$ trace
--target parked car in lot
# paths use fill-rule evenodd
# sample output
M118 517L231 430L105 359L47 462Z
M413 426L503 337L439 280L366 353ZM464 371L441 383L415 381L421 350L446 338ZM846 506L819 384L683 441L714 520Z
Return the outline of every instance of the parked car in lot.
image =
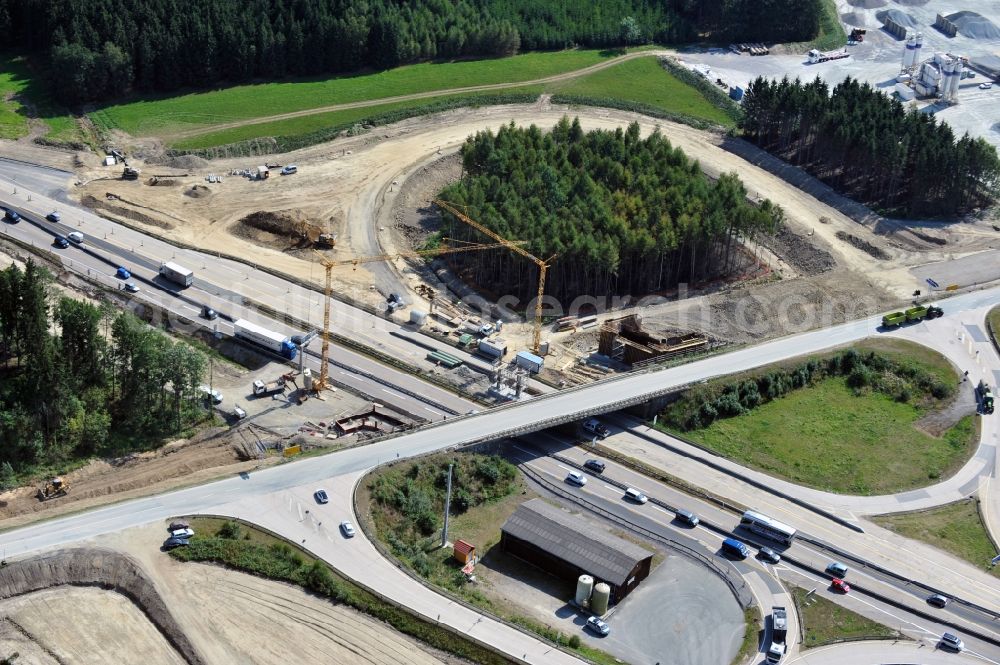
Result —
M322 504L328 503L329 499L327 493L322 489L317 489L314 493L314 497L317 503Z
M52 244L58 248L68 248L69 244L68 240L62 236L56 236Z
M985 82L978 85L979 89L983 89L984 90L992 88L992 82Z
M281 175L288 175L292 174L297 173L297 165L287 165L281 169Z
M648 498L642 491L629 487L624 491L624 498L639 504L644 504L648 502Z
M831 582L831 587L836 591L846 594L850 592L850 586L847 582L842 579L838 578L833 578Z
M839 562L831 562L826 568L826 573L827 573L836 578L845 578L848 572L847 566Z
M575 484L582 487L587 483L587 479L585 475L578 471L570 471L566 477L566 481L572 484Z
M780 555L772 549L768 547L761 547L758 553L758 558L763 561L773 564L779 563L781 559Z
M596 616L590 616L586 622L586 628L601 636L607 636L610 632L610 626L605 622Z
M589 459L585 461L584 466L588 469L593 471L596 473L603 473L606 467L605 463L603 461L596 459Z
M697 515L687 510L680 509L676 511L676 518L678 522L690 527L695 527L701 522Z
M933 594L927 598L927 603L935 607L943 608L950 602L949 598L941 594Z
M127 268L123 266L119 266L116 271L116 277L120 279L126 280L131 278L131 273Z
M164 542L163 547L166 550L170 550L179 547L183 546L187 546L189 543L188 539L175 537L172 536Z
M171 531L171 537L178 538L187 539L194 536L195 532L189 527L183 527Z
M61 221L61 217L60 213L56 211L52 211L46 215L46 219L52 222L56 222L56 223Z
M353 538L355 535L355 530L351 522L347 520L345 520L340 523L340 529L342 533L345 538Z

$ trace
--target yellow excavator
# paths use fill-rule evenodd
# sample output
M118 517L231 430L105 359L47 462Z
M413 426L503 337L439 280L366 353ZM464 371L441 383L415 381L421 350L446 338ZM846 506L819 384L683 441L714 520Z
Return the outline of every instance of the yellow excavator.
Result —
M38 490L37 497L41 501L43 501L59 497L64 496L68 493L70 486L69 482L60 477L54 477Z

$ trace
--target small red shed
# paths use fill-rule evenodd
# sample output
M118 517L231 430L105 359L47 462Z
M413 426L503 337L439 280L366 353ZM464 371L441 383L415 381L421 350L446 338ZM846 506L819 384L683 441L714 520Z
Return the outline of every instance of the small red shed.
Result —
M463 540L459 539L454 543L453 554L454 558L461 563L466 564L475 559L475 546Z

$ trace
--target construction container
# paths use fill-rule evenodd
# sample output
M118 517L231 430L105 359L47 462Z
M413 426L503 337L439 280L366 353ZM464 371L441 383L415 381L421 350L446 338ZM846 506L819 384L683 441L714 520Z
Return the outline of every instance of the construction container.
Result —
M474 335L467 333L460 335L459 340L459 344L464 347L469 346L475 339Z
M548 355L550 348L550 342L547 340L542 340L539 345L539 353L542 357Z
M739 86L734 86L729 89L729 97L735 101L740 101L743 99L745 92L743 88Z
M501 358L505 356L507 352L507 346L504 340L497 338L479 340L478 350L483 354L493 358Z
M517 366L526 369L530 372L537 373L541 371L544 362L543 358L526 351L522 351L517 353L515 360Z
M410 323L422 326L426 321L428 316L426 312L419 310L410 310Z

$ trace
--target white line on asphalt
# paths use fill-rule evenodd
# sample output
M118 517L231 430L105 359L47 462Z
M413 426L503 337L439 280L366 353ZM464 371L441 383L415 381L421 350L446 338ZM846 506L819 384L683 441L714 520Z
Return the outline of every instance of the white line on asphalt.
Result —
M557 467L563 470L568 471L569 471L569 467L567 467L560 463L557 463Z
M657 510L667 515L673 514L669 511L659 506L654 504L652 507L656 510Z

